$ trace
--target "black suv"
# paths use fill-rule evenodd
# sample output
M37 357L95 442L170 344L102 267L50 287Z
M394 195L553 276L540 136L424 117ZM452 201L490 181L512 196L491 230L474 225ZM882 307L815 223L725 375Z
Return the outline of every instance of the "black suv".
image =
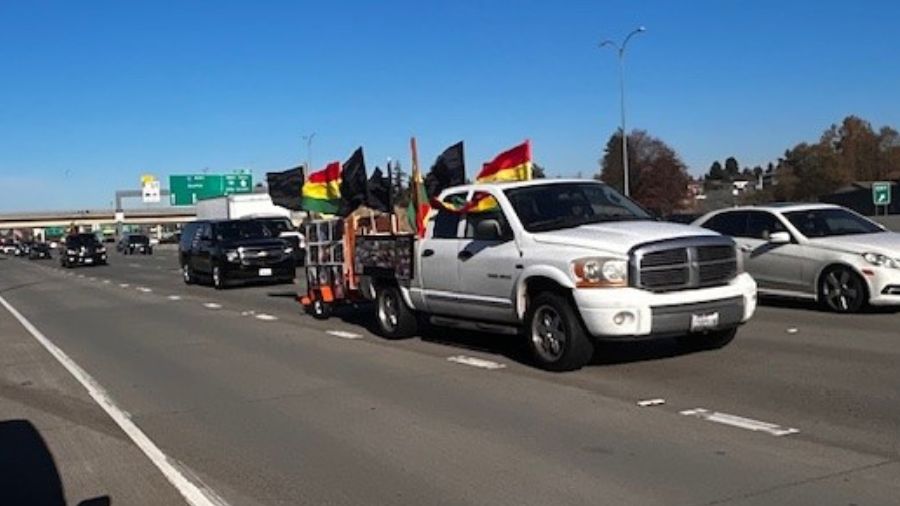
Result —
M79 265L103 265L107 263L107 257L106 248L98 240L94 234L86 233L81 233L67 236L60 254L60 262L63 268L67 268Z
M192 284L201 279L210 280L215 288L221 289L233 281L265 281L292 282L295 275L295 264L292 246L262 221L253 219L201 221L185 224L179 245L179 259L185 283Z
M48 244L44 243L34 243L30 248L28 256L29 260L44 259L51 259L51 249Z
M116 246L117 251L126 254L134 254L138 253L148 255L152 255L153 252L149 237L142 234L126 234L120 238Z

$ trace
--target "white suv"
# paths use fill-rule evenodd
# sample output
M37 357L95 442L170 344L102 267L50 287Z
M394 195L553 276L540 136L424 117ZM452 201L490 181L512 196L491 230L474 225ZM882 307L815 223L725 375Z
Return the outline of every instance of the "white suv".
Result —
M760 293L765 294L815 299L828 309L838 312L857 312L867 305L900 305L900 234L891 232L880 225L843 207L827 204L775 204L766 206L738 207L712 212L700 218L694 223L734 238L743 253L744 267L757 281Z

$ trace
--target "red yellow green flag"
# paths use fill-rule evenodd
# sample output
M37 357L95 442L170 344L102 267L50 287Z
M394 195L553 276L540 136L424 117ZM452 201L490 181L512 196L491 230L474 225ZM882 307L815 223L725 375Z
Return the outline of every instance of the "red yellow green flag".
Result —
M532 158L530 141L526 140L525 142L498 155L490 162L483 164L483 168L476 178L476 182L480 183L500 181L520 181L532 179Z
M341 163L336 161L328 164L325 169L310 174L302 188L302 206L304 210L317 212L325 214L336 214L339 208L341 197L340 187L341 179Z

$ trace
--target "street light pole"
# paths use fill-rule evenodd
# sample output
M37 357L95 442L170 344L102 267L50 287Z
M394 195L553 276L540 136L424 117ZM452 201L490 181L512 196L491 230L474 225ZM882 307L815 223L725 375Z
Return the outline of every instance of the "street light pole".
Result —
M307 148L306 167L308 173L311 169L311 146L314 138L316 134L316 131L308 135L304 135L302 138L306 141Z
M640 26L628 34L620 45L614 41L608 40L601 42L600 47L611 46L618 52L620 95L621 130L622 140L623 177L624 183L624 195L629 196L630 190L629 164L627 146L625 100L624 67L624 57L628 42L633 36L646 31L646 27Z

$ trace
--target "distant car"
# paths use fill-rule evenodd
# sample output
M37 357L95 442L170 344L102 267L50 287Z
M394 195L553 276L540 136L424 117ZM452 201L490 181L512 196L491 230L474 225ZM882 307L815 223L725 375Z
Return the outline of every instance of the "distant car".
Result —
M744 268L756 279L760 294L814 299L831 311L844 313L861 311L866 305L900 305L900 234L888 231L885 227L845 208L829 204L775 204L767 206L737 207L709 213L694 223L734 238L743 254Z
M106 249L94 234L85 233L71 235L65 238L63 249L60 252L60 263L62 267L67 268L73 267L79 265L103 265L107 263L107 254Z
M6 255L15 254L17 249L17 245L14 241L10 239L5 239L0 246L0 252Z
M16 249L13 255L20 257L28 257L31 247L33 243L29 241L24 241L17 244Z
M51 259L51 249L49 245L45 243L36 243L31 246L28 257L30 260L45 259Z
M292 282L295 275L296 263L293 257L293 247L262 221L254 219L198 221L185 225L179 245L179 260L185 283L192 284L202 279L210 281L216 289L224 288L233 282L246 281L265 281Z
M138 254L152 255L153 249L149 239L146 235L140 234L126 234L119 240L116 246L117 251L124 254Z

